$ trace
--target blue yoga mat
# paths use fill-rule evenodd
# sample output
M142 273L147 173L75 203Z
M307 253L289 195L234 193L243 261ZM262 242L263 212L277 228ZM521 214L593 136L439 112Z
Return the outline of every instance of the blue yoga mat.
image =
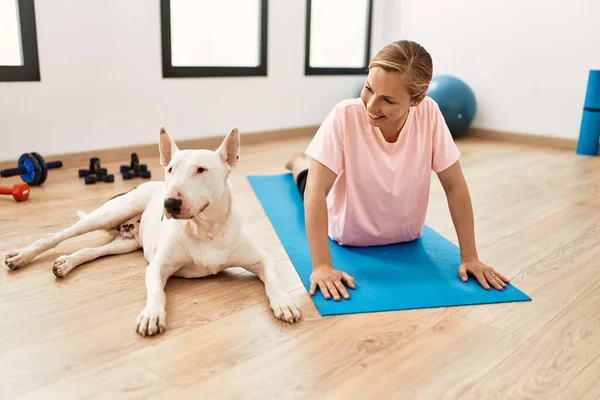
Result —
M509 283L504 291L482 288L473 276L465 283L458 278L457 269L460 264L459 248L426 225L421 238L407 243L368 247L341 246L330 239L331 256L334 268L345 271L356 279L356 290L348 289L351 299L338 301L326 300L318 290L312 298L321 315L335 315L357 313L508 302L527 301L532 299ZM290 174L247 177L293 264L307 291L310 286L309 279L312 269L304 222L304 211L301 196Z

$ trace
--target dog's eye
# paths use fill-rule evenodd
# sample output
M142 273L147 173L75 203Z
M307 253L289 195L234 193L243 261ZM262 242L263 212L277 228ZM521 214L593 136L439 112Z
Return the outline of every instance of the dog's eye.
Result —
M206 169L202 167L200 167L197 169L197 173L200 174L204 172L205 172Z
M168 168L167 172L170 173L172 173L173 167L169 167L171 168Z

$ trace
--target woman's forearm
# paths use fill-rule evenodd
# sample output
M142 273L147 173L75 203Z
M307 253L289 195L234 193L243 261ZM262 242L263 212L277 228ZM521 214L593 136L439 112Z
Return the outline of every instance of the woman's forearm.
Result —
M309 247L313 264L313 268L330 267L332 266L329 244L328 233L328 215L327 210L326 195L321 193L312 193L307 190L305 194L304 204L305 206L305 222Z
M466 185L458 185L449 189L447 193L447 197L449 209L458 238L461 256L462 260L474 259L478 258L475 239L474 226L474 220L472 203L468 189Z

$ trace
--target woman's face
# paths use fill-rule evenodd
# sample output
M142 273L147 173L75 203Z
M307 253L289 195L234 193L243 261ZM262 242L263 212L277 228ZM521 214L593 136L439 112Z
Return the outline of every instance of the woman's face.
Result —
M412 101L408 92L404 77L401 73L393 71L387 71L379 67L375 67L370 69L367 79L361 93L361 98L367 110L369 123L374 127L387 127L395 129L396 127L404 122L404 118L410 107L417 104L419 102Z

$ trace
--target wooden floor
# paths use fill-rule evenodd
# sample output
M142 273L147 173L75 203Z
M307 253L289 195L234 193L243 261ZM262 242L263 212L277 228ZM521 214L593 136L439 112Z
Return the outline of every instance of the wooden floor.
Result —
M534 298L531 302L321 317L305 291L284 250L245 178L246 174L282 172L289 155L305 147L308 137L265 145L242 146L242 163L231 179L252 234L275 259L285 286L302 308L303 320L293 327L272 318L261 283L255 276L237 270L202 280L171 279L167 285L167 333L155 338L143 338L134 333L134 321L145 302L144 273L146 264L141 252L103 258L75 270L62 281L50 272L55 257L104 240L100 232L67 241L36 259L30 266L15 272L0 270L0 398L64 399L81 398L206 399L210 398L409 399L596 399L600 398L600 159L578 157L572 152L472 139L459 141L463 165L474 202L478 246L482 260L511 278L513 283ZM0 197L0 260L6 253L75 222L77 210L89 211L113 195L139 184L139 180L123 181L118 173L114 184L85 185L77 176L77 168L85 168L88 160L72 156L61 170L52 170L44 187L33 189L29 202L18 204L5 196ZM427 223L456 243L456 238L441 186L434 176ZM142 158L157 179L164 177L156 158ZM119 161L105 165L112 173L129 160L126 153ZM20 181L12 178L0 180L4 186Z

